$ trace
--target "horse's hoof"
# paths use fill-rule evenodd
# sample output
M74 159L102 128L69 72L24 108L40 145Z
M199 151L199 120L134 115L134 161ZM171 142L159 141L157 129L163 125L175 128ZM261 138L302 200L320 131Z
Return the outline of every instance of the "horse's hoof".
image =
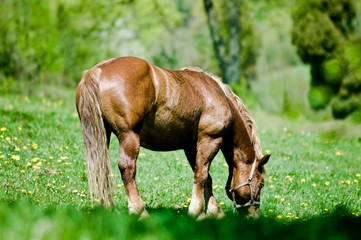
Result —
M207 219L207 215L203 212L197 217L196 221L202 221L206 219Z
M150 217L149 213L145 210L144 209L140 216L138 220L139 221L141 221Z

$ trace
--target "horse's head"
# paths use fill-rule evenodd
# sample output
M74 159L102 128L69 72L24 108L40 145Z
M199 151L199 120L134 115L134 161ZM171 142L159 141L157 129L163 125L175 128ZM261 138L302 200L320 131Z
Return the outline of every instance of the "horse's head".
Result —
M235 166L233 169L233 176L230 182L227 183L226 191L229 198L233 201L234 207L240 214L245 215L249 217L259 217L260 197L261 190L264 184L264 166L268 161L271 155L267 154L260 159L255 161L251 164L245 164L241 166Z

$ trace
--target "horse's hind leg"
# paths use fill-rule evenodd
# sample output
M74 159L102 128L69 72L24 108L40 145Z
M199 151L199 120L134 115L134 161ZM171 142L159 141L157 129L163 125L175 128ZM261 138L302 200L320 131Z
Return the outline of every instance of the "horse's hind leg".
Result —
M119 141L120 145L120 155L118 164L119 170L120 170L128 199L128 205L129 213L132 214L139 215L140 218L147 217L148 215L143 202L141 198L137 187L135 178L136 176L136 160L139 154L140 146L139 136L133 132L127 132L129 133L124 133L118 136Z
M186 155L189 161L194 172L194 182L192 196L192 200L189 209L189 215L196 217L200 219L204 218L204 210L203 199L206 204L207 216L222 217L224 214L217 204L213 195L212 188L212 180L209 174L209 169L211 162L218 151L221 144L221 138L214 139L209 137L204 137L197 145L197 151L186 150Z

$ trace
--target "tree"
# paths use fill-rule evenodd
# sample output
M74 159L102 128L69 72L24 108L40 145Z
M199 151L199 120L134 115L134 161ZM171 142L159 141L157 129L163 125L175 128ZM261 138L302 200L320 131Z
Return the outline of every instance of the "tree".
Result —
M293 22L292 39L293 43L297 48L297 52L303 61L311 65L311 88L308 95L311 107L315 109L321 109L331 104L333 115L337 118L344 118L356 110L361 108L361 38L357 34L354 27L354 23L356 15L355 4L355 0L309 0L302 2L293 14Z
M229 12L229 43L228 52L225 45L225 41L220 33L220 28L215 11L212 0L204 0L204 5L207 17L216 57L217 58L224 82L229 83L239 80L241 75L239 54L240 50L240 38L239 40L240 30L239 22L240 18L240 2L236 0L231 0L227 1L227 4Z
M256 46L258 42L253 33L253 27L251 22L249 19L248 14L244 14L241 10L243 6L239 0L217 1L219 10L222 14L217 14L217 10L215 4L212 0L204 0L204 6L207 16L207 20L213 44L214 51L223 80L226 83L238 83L243 76L248 80L247 85L249 88L249 79L255 76L255 71L254 67L256 63L256 59L257 55L256 50ZM252 38L252 41L244 41L245 37Z

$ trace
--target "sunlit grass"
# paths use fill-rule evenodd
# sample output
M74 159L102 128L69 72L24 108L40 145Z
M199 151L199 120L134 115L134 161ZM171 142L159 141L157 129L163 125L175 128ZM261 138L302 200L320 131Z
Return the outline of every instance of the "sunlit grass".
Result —
M93 208L88 196L87 180L83 155L83 141L72 93L64 92L61 99L50 99L12 95L0 96L0 202L8 203L25 201L41 209L52 207L59 209L70 207L83 212ZM271 159L267 166L266 184L262 193L261 218L289 224L296 222L310 221L316 218L330 216L335 211L341 208L344 215L358 217L361 213L361 166L361 139L331 138L318 133L302 132L284 128L280 129L266 129L259 125L259 132L262 142L264 153L272 153ZM182 217L187 211L191 198L193 179L193 173L182 151L168 152L155 152L142 149L138 159L137 183L144 202L151 213L168 209ZM230 217L233 213L232 203L226 196L224 187L227 179L228 169L223 157L219 154L212 164L213 191L220 206ZM113 195L117 210L122 214L126 212L127 202L123 184L117 169L118 141L113 135L110 148L110 153L116 178L116 186Z

